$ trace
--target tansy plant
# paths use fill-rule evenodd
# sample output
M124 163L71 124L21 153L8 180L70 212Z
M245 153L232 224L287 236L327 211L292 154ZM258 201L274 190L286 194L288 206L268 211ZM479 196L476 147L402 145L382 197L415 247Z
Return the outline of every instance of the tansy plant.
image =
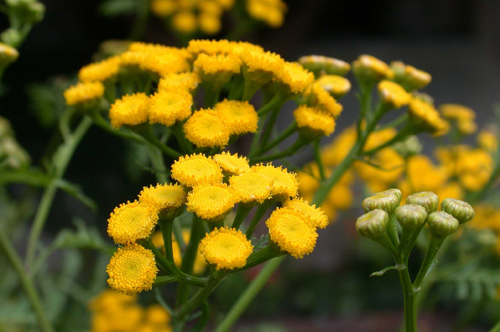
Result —
M401 192L397 189L390 189L365 199L362 204L365 214L357 219L356 226L358 233L362 236L378 242L391 253L396 264L373 274L379 276L392 269L398 270L404 297L405 331L410 332L417 331L417 317L416 299L425 278L429 272L438 263L435 259L446 238L456 232L461 224L464 224L474 218L475 213L472 207L464 201L448 198L444 199L441 204L441 211L438 211L439 203L439 197L433 192L420 192L409 195L405 205L401 205ZM412 281L408 268L408 261L413 248L421 232L427 224L429 236L427 253L416 276Z

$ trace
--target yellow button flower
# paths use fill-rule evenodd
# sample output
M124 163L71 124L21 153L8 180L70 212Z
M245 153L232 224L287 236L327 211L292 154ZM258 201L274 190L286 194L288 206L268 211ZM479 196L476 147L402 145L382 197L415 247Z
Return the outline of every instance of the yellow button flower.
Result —
M292 256L298 259L311 253L314 249L318 236L314 226L300 213L290 208L285 207L277 209L272 213L266 224L269 230L270 239L278 245L282 251L289 253Z
M241 66L241 62L237 56L231 54L223 55L225 54L209 55L203 53L199 55L194 63L194 67L198 72L203 82L211 84L214 90L218 90L219 89L230 80L233 75L240 73Z
M337 102L327 90L323 87L321 83L316 82L305 92L308 97L308 105L316 107L326 112L335 118L337 118L341 113L343 109L343 106Z
M186 138L198 147L224 147L229 143L230 135L230 130L221 119L216 111L209 109L201 109L203 110L196 111L186 122L183 127Z
M84 83L79 83L69 88L64 91L64 96L67 106L81 105L92 102L97 101L103 96L104 92L104 87L102 83L98 82L88 82Z
M116 100L111 106L109 113L112 127L119 128L124 125L128 125L132 126L146 123L148 119L150 100L144 93L138 93L131 95L126 95L121 98Z
M230 188L225 184L215 184L213 185L201 185L194 187L192 191L189 192L186 205L188 211L195 213L199 217L208 221L218 221L226 216L228 212L232 209L237 202L237 197L231 188Z
M297 198L289 200L285 204L285 206L297 212L302 214L305 218L309 220L310 224L317 228L321 228L322 229L327 227L329 223L327 216L322 209L313 205L309 205L307 201L305 201L301 198Z
M216 270L226 269L230 270L244 267L248 258L253 251L253 247L251 243L242 232L235 229L225 228L215 229L204 238L203 238L200 244L200 251L209 264L215 265Z
M392 79L395 74L393 70L384 62L370 55L361 55L357 60L353 62L353 70L358 79L362 81L379 81L383 79Z
M406 65L399 61L391 62L391 68L395 73L394 81L400 84L408 91L420 90L426 86L430 83L432 79L431 75L424 71L418 69L410 65Z
M177 4L175 0L152 0L151 3L151 11L157 16L164 17L169 16L174 13L177 8Z
M349 80L342 76L336 75L323 75L316 80L323 88L325 90L330 93L333 97L337 99L341 98L349 92L351 88L351 84Z
M271 192L273 196L278 196L278 198L283 199L290 197L296 197L298 190L298 184L297 177L295 173L289 173L286 168L276 167L270 164L266 165L260 164L252 167L251 170L257 173L263 174L265 176L269 177L272 181L272 185Z
M222 183L223 177L222 170L213 159L202 154L193 154L193 155L181 157L172 164L171 175L172 177L181 184L188 187L193 187L197 185Z
M108 283L111 288L128 295L132 295L144 291L151 290L155 278L158 272L156 265L154 254L150 250L146 249L139 245L133 244L118 249L111 259L106 270L109 276Z
M120 57L111 57L102 61L90 64L81 68L78 74L78 77L81 82L89 82L98 81L103 82L118 74L120 67Z
M228 152L223 152L220 154L214 155L213 158L218 165L222 168L223 172L229 175L239 175L246 172L250 170L249 162L247 158L243 156L238 156L238 154L232 154Z
M259 118L253 106L246 101L225 100L216 104L213 108L219 119L218 122L224 122L231 135L240 135L248 133L255 133L257 130L258 122Z
M491 152L495 152L498 148L498 140L495 134L489 131L484 130L480 132L479 133L477 137L477 142L480 147L486 150Z
M212 35L216 34L220 31L222 24L220 18L216 15L210 13L204 12L202 12L199 16L199 26L202 32L207 33L205 34Z
M196 17L192 12L188 11L180 11L174 15L172 21L172 25L176 31L180 33L187 34L193 33L195 32L197 28L197 24Z
M147 308L145 314L145 320L150 324L152 324L160 326L164 326L170 323L171 321L171 317L167 310L160 305L158 304L153 304L148 307Z
M403 87L396 83L391 81L383 80L378 85L378 92L384 102L392 108L397 109L402 107L408 104L411 100L411 96Z
M314 140L319 138L323 136L328 136L332 134L335 128L335 121L333 117L317 108L300 105L294 112L294 116L298 127L302 134L309 139Z
M420 123L425 129L429 131L436 136L444 135L449 129L449 124L445 120L441 118L438 112L434 107L434 106L420 99L416 98L412 98L409 104L409 111L414 120Z
M197 87L200 79L197 73L191 72L187 72L183 73L173 73L166 75L159 80L158 87L158 91L171 91L186 90L190 92L194 91Z
M157 184L156 186L144 187L139 196L139 202L148 205L153 206L159 211L166 213L172 210L180 208L186 201L187 196L182 186L175 184Z
M270 26L274 28L280 27L283 23L284 19L284 15L287 9L286 5L283 1L279 0L270 1L266 0L248 0L246 3L246 8L250 16L255 19L264 22Z
M246 172L237 176L232 176L229 180L230 186L239 197L240 201L246 204L258 203L260 204L272 197L271 191L273 183L273 178L264 174L252 172Z
M290 62L284 62L283 72L275 78L275 80L285 85L289 91L287 92L294 94L298 94L304 92L314 81L314 75L298 63Z
M198 40L194 39L189 41L187 49L188 52L194 55L205 54L209 54L211 55L216 54L228 54L232 53L233 49L233 43L226 40L204 40L206 39Z
M456 104L444 104L439 107L442 116L446 119L456 122L458 130L462 133L468 135L475 133L477 129L477 125L475 122L475 117L476 115L474 111L468 107L462 105Z
M175 91L161 91L156 93L150 98L149 113L149 123L159 123L169 127L175 124L176 122L184 120L191 115L191 107L193 103L193 99L191 94L184 90L179 90Z
M246 78L261 84L266 84L275 77L277 77L283 74L285 61L277 54L270 52L251 51L247 52L242 52L240 55L243 65L243 73Z
M143 204L135 201L133 202L128 202L114 209L108 220L108 235L113 238L114 242L118 244L125 244L132 243L140 239L145 239L150 235L158 220L158 212L155 206Z

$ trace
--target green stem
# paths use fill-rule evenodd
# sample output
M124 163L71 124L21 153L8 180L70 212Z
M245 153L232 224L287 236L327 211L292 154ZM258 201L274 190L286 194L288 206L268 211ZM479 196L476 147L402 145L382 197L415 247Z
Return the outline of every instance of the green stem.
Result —
M130 40L140 40L144 33L147 26L148 21L149 17L149 0L136 0L137 10L136 9L137 17L130 35Z
M279 94L275 94L272 99L257 111L257 112L260 118L261 117L265 115L274 109L283 104L286 102L287 98L286 96Z
M158 223L159 223L162 233L163 238L166 257L169 261L175 264L174 257L173 258L172 239L172 233L173 219L159 219Z
M209 321L210 308L207 302L205 300L201 305L201 316L197 323L191 330L191 332L199 332L204 331Z
M497 157L497 159L495 167L490 177L490 178L486 184L480 191L469 194L467 198L466 197L466 201L473 205L475 203L476 203L482 199L490 190L497 182L497 180L500 175L500 153Z
M220 89L216 89L214 90L212 86L210 84L206 84L205 86L204 93L204 107L207 108L211 108L218 102L220 94Z
M157 286L167 284L178 281L178 277L176 276L157 276L155 280L154 281L154 286Z
M258 275L246 289L236 302L220 324L216 327L215 332L225 332L230 330L230 329L256 296L260 292L274 272L280 265L286 257L286 255L271 260L261 270Z
M4 233L2 228L0 230L0 246L19 278L21 284L27 296L31 306L34 311L38 321L41 331L48 332L55 331L45 314L38 294L32 282L23 269L21 260L8 238Z
M297 128L297 124L295 121L287 127L277 138L270 143L266 145L265 145L260 149L259 150L254 152L251 156L254 155L261 155L267 152L276 146L296 132Z
M236 229L238 230L246 217L253 207L254 206L245 205L244 203L240 203L238 206L237 210L236 215L233 221L232 228Z
M404 266L404 268L398 270L401 284L403 292L404 304L405 330L407 332L417 332L416 310L415 301L417 295L412 285L407 266L405 264L401 256L395 255L395 260L398 266Z
M276 244L270 243L268 246L258 251L251 254L248 259L244 267L237 270L233 271L234 272L245 270L254 267L263 263L273 258L285 255L285 253L280 251L279 248L276 248Z
M96 111L89 115L97 126L106 131L118 137L133 141L140 144L146 144L146 141L140 136L132 132L125 132L114 128Z
M277 108L275 108L271 112L262 136L261 143L262 145L266 145L268 142L271 136L272 130L281 110Z
M248 239L250 239L258 224L267 211L269 207L271 207L274 203L272 200L268 200L259 206L246 232L246 235Z
M263 162L270 161L286 157L293 155L300 149L309 143L308 142L308 141L299 136L294 144L293 144L288 148L285 150L272 155L268 155L264 156L256 157L252 160L251 161L252 164Z
M318 166L321 181L325 180L326 177L325 174L324 166L321 155L321 151L320 140L318 139L313 143L314 147L314 154L315 160Z
M190 142L188 142L184 135L182 127L183 126L179 123L171 127L171 129L182 150L183 154L189 154L193 153L194 150Z
M400 116L394 120L378 127L377 128L375 131L379 131L384 130L389 128L393 128L401 124L406 122L408 119L408 113L404 113L404 114Z
M393 138L378 146L377 147L365 152L364 154L370 156L383 149L403 140L408 137L417 133L411 124L409 124L406 126L397 133Z
M176 159L181 156L181 153L165 145L153 134L152 129L150 125L147 124L145 125L136 126L136 128L135 128L140 135L147 141L152 145L157 148L165 154L169 156L174 159Z
M436 236L431 233L431 238L427 252L423 262L417 275L414 282L414 289L415 293L419 291L422 283L429 271L433 266L435 258L437 254L445 239L445 238Z
M156 148L149 145L147 146L151 163L154 169L154 172L159 183L163 184L168 182L166 171L166 168L161 151Z
M27 250L26 263L26 267L33 266L36 250L38 240L47 218L57 190L57 183L61 180L72 157L78 145L92 124L92 120L89 118L84 118L72 134L58 149L53 158L55 172L54 176L44 191L43 195L36 213L29 237Z
M492 332L500 332L500 321L489 331Z

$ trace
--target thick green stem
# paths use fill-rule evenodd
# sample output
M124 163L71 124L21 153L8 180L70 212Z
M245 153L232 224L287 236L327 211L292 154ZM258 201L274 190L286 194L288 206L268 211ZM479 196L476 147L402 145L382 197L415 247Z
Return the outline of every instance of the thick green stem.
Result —
M184 135L182 126L180 123L171 127L171 129L182 150L183 154L189 154L193 153L194 150L190 142L188 142Z
M270 139L273 128L278 117L280 112L280 109L276 108L271 112L262 136L261 143L262 145L266 145Z
M4 233L2 228L0 231L0 247L5 254L9 262L17 274L22 287L28 298L30 304L37 318L39 325L41 331L48 332L54 331L54 329L43 311L43 307L38 294L31 280L23 269L21 260L8 238Z
M428 249L425 257L420 269L414 282L414 291L417 292L420 290L422 282L430 270L433 266L435 258L440 248L444 242L445 238L436 236L432 234Z
M99 114L97 110L89 115L97 126L106 131L118 137L133 141L140 144L146 144L147 142L140 136L132 132L125 132L114 128Z
M157 276L154 281L154 286L157 286L167 284L178 281L178 277L176 276Z
M248 239L250 239L258 224L262 218L265 214L269 207L273 205L275 203L271 200L268 200L258 207L256 212L246 232L246 235Z
M205 84L204 97L204 107L206 108L210 108L212 107L218 102L220 93L220 88L214 90L212 86L208 84L206 86Z
M256 266L261 264L273 258L285 255L285 252L281 252L274 243L270 243L268 246L258 251L251 254L248 259L244 267L234 271L234 272L239 271L245 270Z
M297 128L297 123L294 121L290 126L285 129L280 135L270 143L266 145L265 145L260 149L254 152L253 152L251 156L260 155L261 155L267 152L276 146L296 132Z
M287 256L281 256L270 261L265 265L257 276L242 294L221 323L215 329L216 332L225 332L229 330L265 285L274 272L280 265Z
M320 141L318 138L318 140L314 142L314 154L315 160L318 166L321 181L325 180L326 176L325 173L324 166L321 155L321 148Z
M398 266L404 266L404 268L398 270L401 284L403 292L404 302L405 332L417 332L416 310L415 301L416 297L416 293L412 285L407 266L401 256L395 255L395 260Z
M248 205L243 204L245 203L240 203L238 206L237 210L236 215L233 221L232 228L237 229L239 229L242 223L246 217L253 207Z
M272 99L257 111L257 112L260 118L261 117L265 115L274 109L280 107L284 104L287 99L287 97L283 95L279 94L276 94Z
M58 149L56 153L53 157L53 165L55 169L55 173L50 183L45 189L41 200L37 210L31 230L28 242L26 261L26 267L33 266L33 262L35 258L36 249L39 237L44 226L54 199L57 188L57 182L61 180L72 157L78 145L92 124L92 120L89 118L84 118L75 130Z
M271 161L293 155L299 150L308 144L308 141L299 136L296 141L295 143L285 150L276 154L257 157L251 160L251 164L262 162Z
M165 252L167 259L171 262L175 264L174 257L173 258L172 239L172 233L173 219L159 219L158 223L159 223L162 233L164 244Z

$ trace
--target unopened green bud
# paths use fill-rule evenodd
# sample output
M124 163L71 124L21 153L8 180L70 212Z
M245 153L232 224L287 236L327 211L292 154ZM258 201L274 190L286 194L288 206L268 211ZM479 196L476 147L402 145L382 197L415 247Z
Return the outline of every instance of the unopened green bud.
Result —
M328 75L334 75L345 76L349 72L351 67L348 63L338 59L317 55L302 56L298 61L301 65L315 74L315 76Z
M366 212L371 211L376 209L380 209L386 211L387 213L391 213L400 205L402 195L400 190L396 189L390 189L383 192L378 193L373 196L364 199L362 203L363 208Z
M457 219L451 215L443 211L438 211L430 213L427 219L428 221L429 227L432 233L441 237L445 237L454 233L458 230L459 224Z
M460 224L465 223L474 218L475 214L474 210L470 204L464 201L450 198L446 198L448 199L443 200L441 204L441 210L447 212L458 220Z
M42 3L38 2L31 2L28 7L30 12L30 21L33 23L37 23L43 20L45 13L45 7Z
M408 137L403 141L394 144L393 147L402 157L409 157L420 154L422 150L422 145L419 140L417 136L412 135Z
M356 224L356 228L358 233L362 236L371 239L376 240L382 237L386 232L389 222L389 215L385 211L380 209L376 209L365 214L357 219Z
M10 45L19 45L22 41L22 36L21 34L18 30L13 28L10 28L1 33L0 38L5 44Z
M5 118L0 116L0 141L4 138L9 137L14 135L14 133L9 121Z
M384 62L372 56L368 55L361 55L357 60L353 62L353 71L355 75L360 82L365 84L370 83L378 82L384 79L391 79L394 77L394 73L392 69Z
M424 207L414 204L408 204L403 206L398 207L395 211L395 216L398 221L403 228L408 229L416 229L423 225L427 217L427 212Z
M429 213L436 211L439 205L439 197L434 193L429 191L425 191L423 192L415 193L411 195L409 195L406 201L407 204L414 204L419 205L425 208L428 214Z

